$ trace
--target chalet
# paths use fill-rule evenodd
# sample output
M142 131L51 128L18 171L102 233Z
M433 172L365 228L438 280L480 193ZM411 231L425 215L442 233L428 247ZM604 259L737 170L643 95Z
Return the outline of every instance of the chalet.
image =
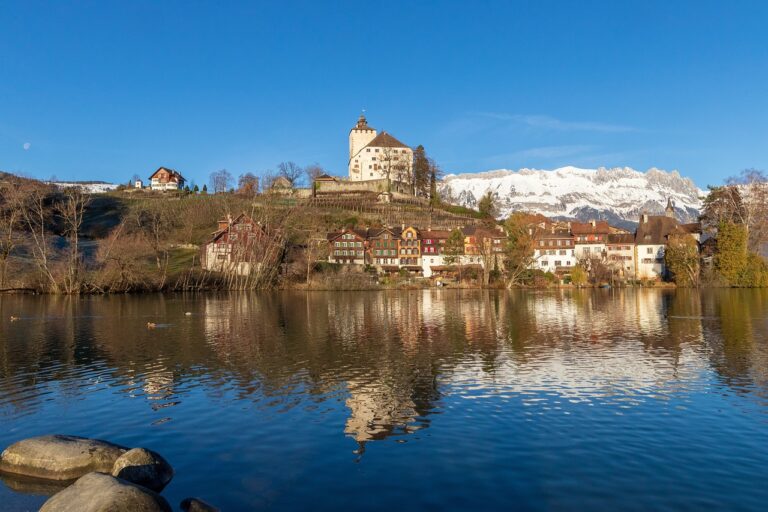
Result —
M183 188L186 180L180 173L174 170L163 167L159 167L149 178L150 186L151 190L163 191L172 190L179 190Z
M212 238L205 246L202 256L202 269L219 272L229 272L239 275L248 275L270 259L270 250L272 239L261 225L243 213L236 218L228 217L218 221L218 229L212 234Z
M399 262L401 267L421 267L421 251L420 234L417 228L411 226L409 227L404 227L400 236L399 243Z
M340 232L334 233L329 233L327 238L331 247L329 261L333 263L363 265L367 263L366 253L368 248L368 230L364 229L345 229Z
M373 264L380 268L392 266L397 268L399 265L398 253L401 230L386 228L375 230L371 230L368 240L370 257Z
M552 224L545 225L536 233L534 241L534 251L535 267L545 272L560 273L558 274L570 273L571 269L578 263L578 259L575 254L575 245L571 232L567 227Z
M586 223L576 222L571 223L571 232L573 236L575 247L575 255L578 260L590 260L595 259L604 260L606 255L606 245L607 237L610 232L610 228L607 221L598 221L592 220Z

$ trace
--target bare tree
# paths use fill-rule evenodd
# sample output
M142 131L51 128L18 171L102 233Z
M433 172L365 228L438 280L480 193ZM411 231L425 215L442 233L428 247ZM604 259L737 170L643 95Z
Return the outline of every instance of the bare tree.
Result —
M738 188L742 199L743 223L748 229L748 247L750 251L755 253L759 252L762 245L768 241L768 176L762 171L755 169L746 169L737 177L729 178L728 184Z
M63 223L64 233L68 240L66 271L64 281L64 292L69 294L78 293L81 288L80 278L82 263L79 241L79 236L84 218L85 211L90 200L89 196L79 187L70 187L65 190L63 199L56 204L55 211Z
M412 161L407 152L398 148L384 147L381 151L379 158L379 163L381 170L387 181L387 187L391 192L391 184L393 180L400 183L410 184L412 180Z
M323 167L318 164L319 163L315 163L307 166L304 170L308 180L310 184L314 182L317 178L326 173Z
M43 279L48 283L50 291L57 292L59 287L51 268L51 247L48 236L47 227L51 214L48 204L48 193L41 187L33 187L25 197L25 205L23 211L24 224L31 241L33 258Z
M24 214L25 202L23 194L25 190L20 185L9 180L4 185L0 187L0 288L5 288L7 279L7 272L9 259L14 252L20 241L21 236L19 232Z
M220 170L212 172L209 177L210 184L214 193L224 193L232 187L234 180L231 174L225 169L220 169Z
M238 179L238 187L237 192L242 195L253 198L258 192L259 188L259 181L258 177L248 171L247 173L241 174Z
M289 181L292 186L298 185L298 182L303 173L302 168L293 162L291 161L279 163L277 167L278 171L278 175L284 178Z

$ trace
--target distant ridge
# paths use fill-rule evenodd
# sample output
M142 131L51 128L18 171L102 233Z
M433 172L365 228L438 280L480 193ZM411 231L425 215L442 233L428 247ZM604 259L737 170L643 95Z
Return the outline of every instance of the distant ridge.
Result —
M523 168L517 171L503 169L484 172L447 175L440 184L440 193L461 206L476 207L480 198L490 190L496 197L501 216L505 217L514 211L530 211L552 217L583 220L604 219L615 225L629 227L634 225L642 213L662 214L669 198L673 201L678 218L686 223L697 220L701 206L701 199L706 193L689 178L683 177L676 171L669 172L655 168L642 172L628 167L587 169L568 166L551 170Z

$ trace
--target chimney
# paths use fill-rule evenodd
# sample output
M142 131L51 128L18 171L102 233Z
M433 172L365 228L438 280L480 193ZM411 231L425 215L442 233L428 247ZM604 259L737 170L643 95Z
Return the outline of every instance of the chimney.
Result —
M552 224L551 229L551 233L554 234L555 232L555 226L556 225Z
M648 215L647 213L643 213L642 216L642 223L647 223L648 221Z
M596 226L596 222L593 218L591 221L590 219L590 223L593 228L597 227Z
M229 225L229 219L220 219L218 222L218 231L222 231L227 229Z

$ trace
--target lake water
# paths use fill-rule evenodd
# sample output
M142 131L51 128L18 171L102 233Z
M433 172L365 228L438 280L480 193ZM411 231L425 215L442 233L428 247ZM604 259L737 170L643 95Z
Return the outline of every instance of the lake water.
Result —
M163 493L175 508L184 496L199 496L227 510L527 510L600 511L697 510L764 511L768 498L768 291L726 290L703 291L603 290L540 292L432 291L405 292L293 293L178 296L60 297L0 296L0 447L33 435L63 432L157 450L173 464L177 475ZM5 478L0 488L0 510L35 510L45 499L44 488Z

